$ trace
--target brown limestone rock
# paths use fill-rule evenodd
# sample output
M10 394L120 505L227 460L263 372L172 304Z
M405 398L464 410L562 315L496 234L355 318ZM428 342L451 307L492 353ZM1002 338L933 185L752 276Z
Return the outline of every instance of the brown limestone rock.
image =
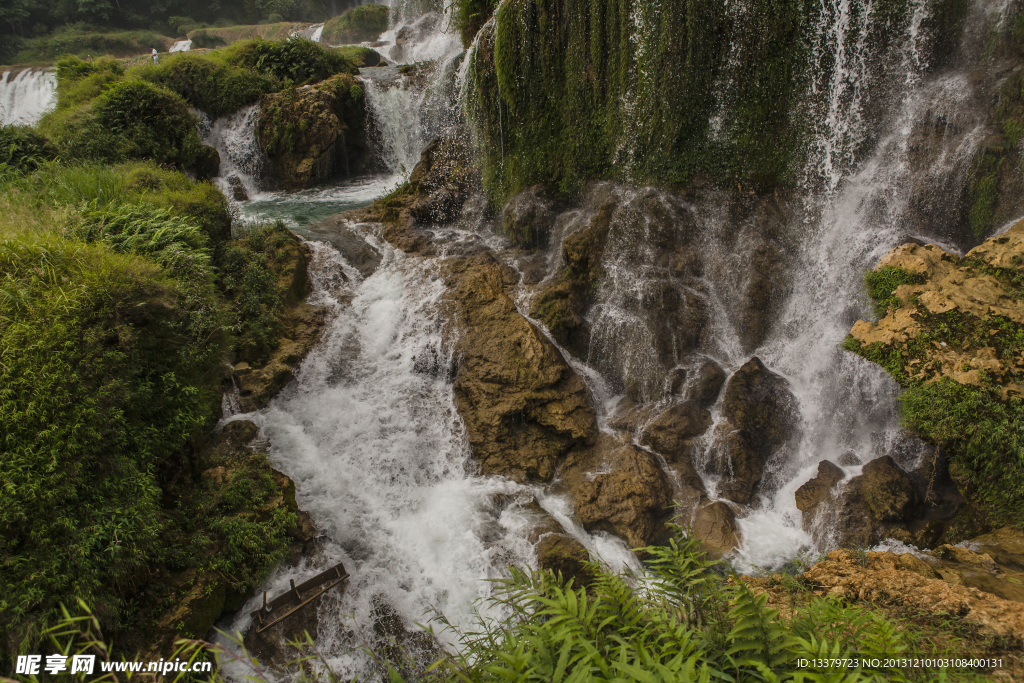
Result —
M832 490L845 476L841 468L827 460L822 460L818 465L818 471L817 476L799 487L795 493L796 506L803 513L805 530L807 528L819 504L831 500L832 496Z
M1003 599L978 589L924 576L900 556L885 552L868 552L865 567L846 550L836 550L829 553L827 560L819 562L804 573L802 577L815 587L815 591L837 599L859 600L882 605L898 605L912 607L922 612L950 614L969 624L975 625L984 633L1007 638L1013 647L1024 647L1024 612L1018 602Z
M693 536L701 541L703 547L712 558L719 559L735 550L740 545L740 535L735 516L729 505L722 501L717 501L700 507L695 514L691 529Z
M550 234L557 218L557 204L541 184L522 191L511 199L502 212L502 231L517 246L528 249L546 246L550 238Z
M692 383L687 392L686 398L708 409L716 400L726 379L726 375L723 369L715 362L709 359L700 365L696 372Z
M712 424L711 414L696 403L689 401L684 403L672 405L645 427L640 437L640 443L660 453L669 461L675 461L687 457L692 449L692 439L703 434Z
M575 516L586 529L607 531L621 537L633 548L646 545L659 532L670 512L672 490L666 476L655 457L631 444L623 444L606 435L602 435L593 455L567 463L562 475L572 495Z
M591 446L597 434L596 416L585 385L547 338L521 315L505 292L506 274L490 252L471 257L449 260L445 265L449 301L454 305L461 331L455 351L460 361L454 384L455 402L465 424L475 458L485 473L505 475L519 482L550 480L560 459L573 449Z
M873 460L865 465L860 476L854 479L860 481L860 494L875 518L881 521L906 521L919 503L919 497L906 473L887 455Z
M541 537L536 547L538 566L562 575L563 580L572 579L574 588L578 588L590 584L594 578L593 572L586 564L590 559L589 553L584 546L568 534L551 532Z
M753 498L755 486L760 482L765 464L773 451L785 445L795 434L798 419L797 402L784 378L766 368L758 358L754 357L733 374L727 383L723 400L723 412L727 422L718 428L717 469L724 477L720 490L722 497L737 503L749 504Z
M478 183L478 173L473 163L473 151L464 133L445 135L434 140L421 152L421 158L410 176L409 185L416 198L409 210L418 223L425 225L450 223L458 218L467 199Z

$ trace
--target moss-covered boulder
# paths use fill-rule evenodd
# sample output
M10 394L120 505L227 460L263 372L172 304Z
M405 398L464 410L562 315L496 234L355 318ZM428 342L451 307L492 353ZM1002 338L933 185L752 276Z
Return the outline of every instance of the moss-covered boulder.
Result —
M293 88L265 97L258 128L260 142L269 159L274 175L283 187L293 190L311 187L333 176L348 176L364 173L371 163L366 132L366 117L363 88L355 78L348 74L340 74L320 83Z
M558 215L557 206L553 199L542 185L537 185L519 193L512 198L502 211L502 232L517 246L528 248L536 248L546 246Z

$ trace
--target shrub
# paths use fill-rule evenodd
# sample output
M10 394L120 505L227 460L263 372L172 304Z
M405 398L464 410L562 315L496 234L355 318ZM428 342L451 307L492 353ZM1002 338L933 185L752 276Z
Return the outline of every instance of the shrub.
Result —
M912 385L899 397L903 426L929 441L943 447L951 455L951 472L961 485L977 491L977 497L997 523L1010 523L1024 528L1024 400L1015 397L1004 399L998 389L958 384L947 377L934 382Z
M308 39L294 38L282 41L256 41L252 47L250 66L258 71L292 83L318 82L338 73L357 73L352 65L343 55L328 49Z
M0 126L0 164L22 171L33 171L43 162L55 159L58 153L56 147L42 134L29 127L19 126Z
M108 58L102 58L93 62L86 62L75 56L67 56L58 61L56 70L57 84L58 109L65 109L81 105L97 97L111 84L121 79L126 71L119 61Z
M42 129L50 134L64 158L113 162L143 158L190 168L206 157L195 124L195 120L183 99L167 89L142 80L120 81L90 103L74 109L59 111L47 116L41 123Z
M206 48L214 48L226 45L226 41L218 35L210 34L203 30L192 33L191 40L191 47L203 49Z
M139 77L176 93L193 106L215 117L225 115L254 102L263 94L277 91L281 84L271 76L254 72L249 69L232 65L222 60L205 55L183 53L166 58L160 65L148 64L139 70Z
M333 44L342 44L357 43L375 40L388 29L391 14L387 5L369 4L351 8L340 15L325 22L322 38L326 41Z

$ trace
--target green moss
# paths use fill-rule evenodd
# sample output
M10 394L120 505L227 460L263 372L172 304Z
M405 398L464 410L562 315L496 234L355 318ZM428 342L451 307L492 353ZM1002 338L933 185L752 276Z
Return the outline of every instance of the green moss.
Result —
M880 269L867 271L864 277L869 296L876 302L875 313L879 318L885 316L890 307L899 307L901 302L895 297L895 291L900 285L909 284L923 284L927 278L922 274L912 272L897 266L886 266Z
M974 236L979 239L983 237L994 228L996 208L999 194L997 176L995 171L973 179L970 188L970 197L971 205L968 219L971 230Z
M900 407L904 425L927 440L943 446L951 456L951 472L960 483L976 490L980 501L996 523L1024 527L1024 401L1018 398L1003 400L1000 392L993 388L962 385L945 378L936 382L912 386L900 396Z
M376 40L389 27L390 11L388 6L379 4L366 4L348 9L340 15L329 20L325 23L322 36L323 40L331 44L345 44L358 43Z
M273 42L259 40L254 42L241 61L242 64L257 71L291 83L300 83L319 82L339 73L356 73L356 69L345 57L342 53L324 47L310 40L294 38L287 40Z
M218 55L212 57L205 54L182 53L164 59L159 65L147 64L138 71L139 77L168 89L178 94L188 103L214 117L229 114L258 100L261 95L279 90L282 84L276 78L230 62L229 58Z
M482 26L489 20L498 4L497 0L453 0L454 10L453 15L464 47L469 47Z

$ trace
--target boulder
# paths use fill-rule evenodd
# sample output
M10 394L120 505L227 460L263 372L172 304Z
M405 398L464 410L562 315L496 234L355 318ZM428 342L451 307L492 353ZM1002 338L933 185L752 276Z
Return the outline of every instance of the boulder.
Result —
M669 461L675 461L688 456L693 446L692 439L703 434L712 424L711 413L694 402L690 401L672 405L645 427L640 437L640 443L660 453Z
M366 133L366 117L363 88L351 74L339 74L315 85L291 88L264 97L258 128L259 140L277 180L285 189L294 190L309 188L335 175L351 176L364 172L372 167Z
M310 226L298 228L294 230L307 240L328 242L345 258L346 262L358 270L364 279L373 274L380 263L382 258L380 253L350 227L349 221L344 214L338 214Z
M880 521L906 521L911 515L919 502L919 497L906 473L887 455L872 461L865 465L860 476L853 480L859 483L860 494L875 518Z
M740 536L735 516L729 505L722 501L716 501L699 508L695 514L691 528L692 535L701 541L703 547L712 558L718 559L730 553L740 546Z
M660 530L670 513L669 507L672 502L672 491L670 483L655 457L631 444L618 442L612 437L603 434L595 451L587 457L568 461L562 475L572 497L575 516L584 527L591 531L606 531L621 537L633 548L646 545Z
M671 396L676 396L681 393L685 385L687 374L685 368L674 368L669 374L666 380L667 393Z
M516 246L529 249L547 246L552 229L557 218L557 204L542 185L536 185L519 193L512 198L502 211L502 231Z
M585 586L593 582L594 577L593 571L587 564L590 560L589 553L579 541L565 533L551 532L541 537L535 548L537 555L538 566L561 575L564 580L572 580L574 587Z
M477 184L477 172L473 163L473 151L463 130L445 135L434 140L421 152L421 157L410 176L410 191L416 196L409 210L418 223L426 225L450 223L458 218L471 192Z
M707 359L697 369L686 395L687 400L692 401L703 407L707 408L714 404L726 379L726 372L714 361Z
M774 451L783 446L795 436L798 418L797 402L785 379L767 369L759 359L754 357L737 371L728 381L723 400L723 414L727 422L719 427L717 435L717 456L712 468L723 476L719 492L724 498L740 504L750 504L755 488L762 478L765 463Z
M803 513L805 530L810 527L810 523L819 504L831 500L834 487L845 477L845 473L839 467L827 460L823 460L818 463L818 471L816 476L798 488L795 494L797 508Z
M455 354L460 360L454 383L455 403L465 424L473 455L484 473L505 475L518 482L551 480L560 459L574 449L585 449L594 443L598 432L595 413L585 384L566 362L555 346L519 313L504 289L515 281L514 273L506 273L490 251L470 257L449 259L444 265L449 299L455 308L460 332L455 345Z

